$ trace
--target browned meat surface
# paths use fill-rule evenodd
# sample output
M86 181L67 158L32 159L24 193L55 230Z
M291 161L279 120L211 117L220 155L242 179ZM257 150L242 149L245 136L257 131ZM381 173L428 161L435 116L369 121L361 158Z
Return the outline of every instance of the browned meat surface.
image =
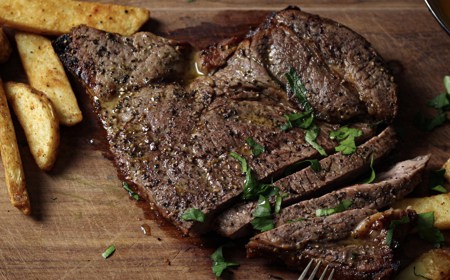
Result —
M343 183L352 178L356 177L369 168L370 163L372 156L375 162L389 153L394 147L396 141L394 131L392 127L388 127L378 135L372 138L358 147L354 153L350 155L344 155L341 153L337 153L320 160L321 171L315 171L310 167L305 168L298 172L294 173L279 180L273 183L284 193L288 193L290 196L283 201L284 205L288 205L311 196L335 189ZM251 226L248 226L252 219L252 213L256 207L256 202L251 201L249 202L240 202L221 213L215 220L216 225L215 229L220 234L227 237L236 238L242 237L251 233Z
M409 223L397 226L394 233L394 240L400 240L407 230L403 227L409 228L413 225L416 217L415 211L389 210L379 213L371 209L352 209L325 217L317 217L285 224L274 229L257 235L251 239L247 246L247 253L249 257L260 256L274 256L282 260L289 266L295 269L301 269L312 259L321 262L320 271L328 265L330 269L335 269L334 279L344 280L365 279L389 279L398 266L394 256L394 251L386 240L388 229L392 221L408 217Z
M316 215L316 210L336 207L340 203L345 200L350 200L352 203L348 209L368 208L373 209L381 209L390 205L408 194L421 182L424 171L430 157L428 156L420 156L413 159L398 163L388 171L379 174L377 180L370 184L358 184L328 193L320 197L300 202L283 209L277 219L277 225L281 225L295 219L312 217Z
M307 98L313 107L320 133L317 141L328 153L332 153L337 143L329 138L329 133L344 124L360 128L364 134L358 141L368 140L374 133L371 123L378 121L390 122L396 114L395 86L382 64L382 60L363 38L340 24L305 13L295 8L290 8L275 14L239 44L234 38L203 51L204 68L210 70L210 75L194 79L189 73L192 66L193 53L190 46L145 33L139 33L127 38L81 26L55 41L54 46L65 66L81 80L87 88L100 120L106 130L108 141L118 169L125 179L138 187L162 214L186 233L201 233L209 229L214 215L239 198L245 178L239 162L228 155L232 150L244 156L258 179L268 182L281 176L286 169L303 160L320 157L318 151L305 141L305 129L296 128L284 132L279 127L285 123L284 115L304 110L286 88L284 74L294 67L308 90ZM206 222L202 223L181 220L182 213L191 208L197 208L206 214ZM266 152L254 158L245 142L249 136L266 148Z

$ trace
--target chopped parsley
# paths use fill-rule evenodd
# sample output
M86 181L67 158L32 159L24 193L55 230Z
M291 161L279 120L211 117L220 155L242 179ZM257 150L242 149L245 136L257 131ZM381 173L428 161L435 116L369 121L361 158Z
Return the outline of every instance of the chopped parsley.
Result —
M319 127L315 125L312 126L312 127L308 129L305 136L305 140L315 149L319 152L320 155L325 156L327 155L326 151L316 142L316 140L320 131Z
M255 141L253 138L249 137L246 139L246 143L249 145L250 149L251 147L252 155L256 157L265 152L265 147Z
M296 113L285 115L284 116L287 122L280 127L282 131L286 131L294 127L298 127L300 128L307 129L313 124L314 118L313 114L310 112L305 112L301 113Z
M227 262L224 257L223 254L223 246L221 246L210 256L213 263L212 264L212 271L213 273L216 277L220 277L225 269L235 266L239 266L239 264L234 262Z
M386 235L386 245L390 246L392 242L395 228L400 225L409 223L410 221L409 217L408 216L404 216L400 219L391 221Z
M129 188L128 184L125 182L123 182L123 185L122 185L125 190L127 190L130 196L131 197L136 200L139 200L140 196L139 198L139 195Z
M288 91L291 90L294 94L303 108L306 112L311 112L313 111L312 107L308 101L307 98L307 92L306 88L302 82L301 82L300 78L293 67L291 67L289 72L285 74L285 76L288 82L288 87L289 85Z
M102 254L102 257L105 259L109 258L115 251L116 249L114 245L110 245Z
M419 237L425 240L438 246L443 243L445 239L441 231L434 226L435 219L434 214L434 212L428 212L424 213L418 214L417 219L417 226Z
M354 128L350 128L346 126L344 126L339 129L335 131L330 132L330 139L334 139L338 141L339 141L339 145L335 147L335 151L338 152L342 152L342 154L347 155L354 153L356 151L356 147L355 138L359 137L362 135L362 131L360 129Z
M274 195L278 193L279 189L274 186L270 184L265 184L258 182L255 176L253 171L248 166L246 159L240 155L234 152L231 152L229 155L241 162L241 166L242 172L246 174L243 191L242 197L244 200L248 200L255 199L259 197L259 195L268 196Z
M316 142L320 129L317 125L314 124L314 118L313 109L311 105L307 99L307 91L305 86L304 86L294 68L291 68L289 72L285 74L287 81L287 91L293 92L304 111L305 112L285 115L286 123L281 126L281 130L286 131L294 127L299 127L307 130L305 136L305 140L315 149L323 156L327 155L324 149Z
M417 121L419 128L426 131L430 131L439 126L445 123L448 119L447 114L450 110L450 76L444 76L444 86L446 91L438 95L428 102L428 106L433 108L437 111L435 116L431 118L422 114L417 114Z
M185 220L186 221L193 221L204 222L205 220L205 214L200 210L196 208L189 208L181 215L181 219Z
M326 216L341 212L342 212L346 210L352 205L352 201L348 199L344 199L346 200L341 201L337 206L333 208L321 209L316 209L316 216L318 217L322 216Z
M257 208L252 212L253 219L251 223L253 227L254 228L263 232L266 231L270 230L274 228L274 225L273 216L271 212L271 207L270 202L268 198L261 195L260 194L258 201Z
M374 171L373 164L373 155L371 156L370 167L371 171L370 175L367 179L360 183L365 184L370 184L375 180L376 176L375 169Z
M444 183L444 179L445 179L444 175L445 173L445 169L438 169L440 170L435 170L430 172L429 181L429 188L434 191L442 193L447 193L447 189L443 187Z

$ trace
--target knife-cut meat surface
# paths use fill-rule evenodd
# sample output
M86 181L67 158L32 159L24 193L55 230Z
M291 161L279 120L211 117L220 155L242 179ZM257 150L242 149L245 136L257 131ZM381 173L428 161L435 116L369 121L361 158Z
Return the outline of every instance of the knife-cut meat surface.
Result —
M268 182L279 179L287 169L304 160L321 158L319 151L305 140L307 130L296 127L286 130L279 129L286 121L286 115L305 112L305 103L299 101L286 81L285 73L295 71L306 88L306 98L314 113L316 125L320 131L316 141L329 155L339 143L328 136L343 125L360 129L362 133L357 142L362 143L376 134L374 123L382 121L389 124L396 115L396 87L381 58L365 39L343 25L291 7L274 14L240 42L233 39L218 44L200 52L200 67L210 73L196 78L192 75L194 51L189 45L166 39L144 32L128 37L107 33L83 26L74 28L71 33L60 37L54 42L54 46L64 64L86 87L99 118L106 131L109 145L119 172L167 218L185 233L199 234L211 229L213 216L239 200L245 179L240 162L229 156L232 151L243 156L258 180ZM199 209L207 216L204 223L186 220L181 216L191 208ZM255 158L245 140L250 138L265 147L265 152Z
M274 229L260 234L253 237L247 246L247 254L251 257L260 255L265 257L274 256L281 259L289 266L300 270L312 259L322 263L318 275L327 267L335 270L334 279L344 280L363 279L389 279L398 266L398 262L394 257L394 251L390 246L387 235L392 221L406 221L396 226L393 238L396 242L402 239L403 235L413 226L416 219L415 211L408 210L388 210L377 214L376 210L365 208L353 209L324 217L315 217L282 225Z

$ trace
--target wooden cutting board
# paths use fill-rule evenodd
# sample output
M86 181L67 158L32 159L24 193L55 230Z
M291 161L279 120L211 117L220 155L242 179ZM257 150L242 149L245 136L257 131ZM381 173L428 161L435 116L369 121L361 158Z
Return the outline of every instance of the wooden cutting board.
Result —
M60 155L53 171L48 173L39 171L31 156L22 132L16 125L33 211L32 217L26 217L10 205L4 181L4 169L0 168L0 276L4 279L212 279L210 254L225 241L213 235L202 238L183 237L175 228L155 216L153 212L133 201L123 189L111 162L103 156L102 135L81 91L76 90L86 119L75 127L61 129ZM334 19L350 27L367 38L389 63L393 69L400 88L400 112L397 126L401 132L401 141L393 156L398 159L431 152L432 158L429 169L437 169L450 155L450 128L448 124L430 133L423 133L414 126L414 116L418 111L427 112L426 101L443 91L442 79L445 74L450 74L450 36L443 31L420 0L399 0L369 1L346 0L334 1L318 0L298 1L245 0L211 1L174 1L118 0L113 2L146 7L152 11L152 19L143 28L157 34L187 41L198 47L203 47L219 39L246 32L250 26L255 26L268 12L284 8L289 4L299 4L304 10ZM239 279L297 279L299 273L287 271L282 265L271 264L269 259L246 259L242 243L237 242L236 248L226 253L227 259L239 262L241 266L226 274L224 278ZM0 65L0 75L6 80L23 80L23 74L16 55L5 65ZM115 244L117 250L113 256L105 261L100 254L111 244ZM144 225L152 230L147 236L140 228Z

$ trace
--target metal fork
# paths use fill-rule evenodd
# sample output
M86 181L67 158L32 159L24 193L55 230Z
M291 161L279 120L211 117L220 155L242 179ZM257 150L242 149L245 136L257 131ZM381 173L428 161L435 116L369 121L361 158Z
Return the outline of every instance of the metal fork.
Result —
M308 272L310 268L313 263L313 260L310 260L310 261L298 279L299 280L305 280L307 276ZM313 280L316 275L319 268L321 264L321 261L319 261L309 276L308 280ZM326 276L327 271L329 267L327 265L324 270L319 279L320 280L324 280ZM333 279L334 271L334 267L326 280L331 280Z

